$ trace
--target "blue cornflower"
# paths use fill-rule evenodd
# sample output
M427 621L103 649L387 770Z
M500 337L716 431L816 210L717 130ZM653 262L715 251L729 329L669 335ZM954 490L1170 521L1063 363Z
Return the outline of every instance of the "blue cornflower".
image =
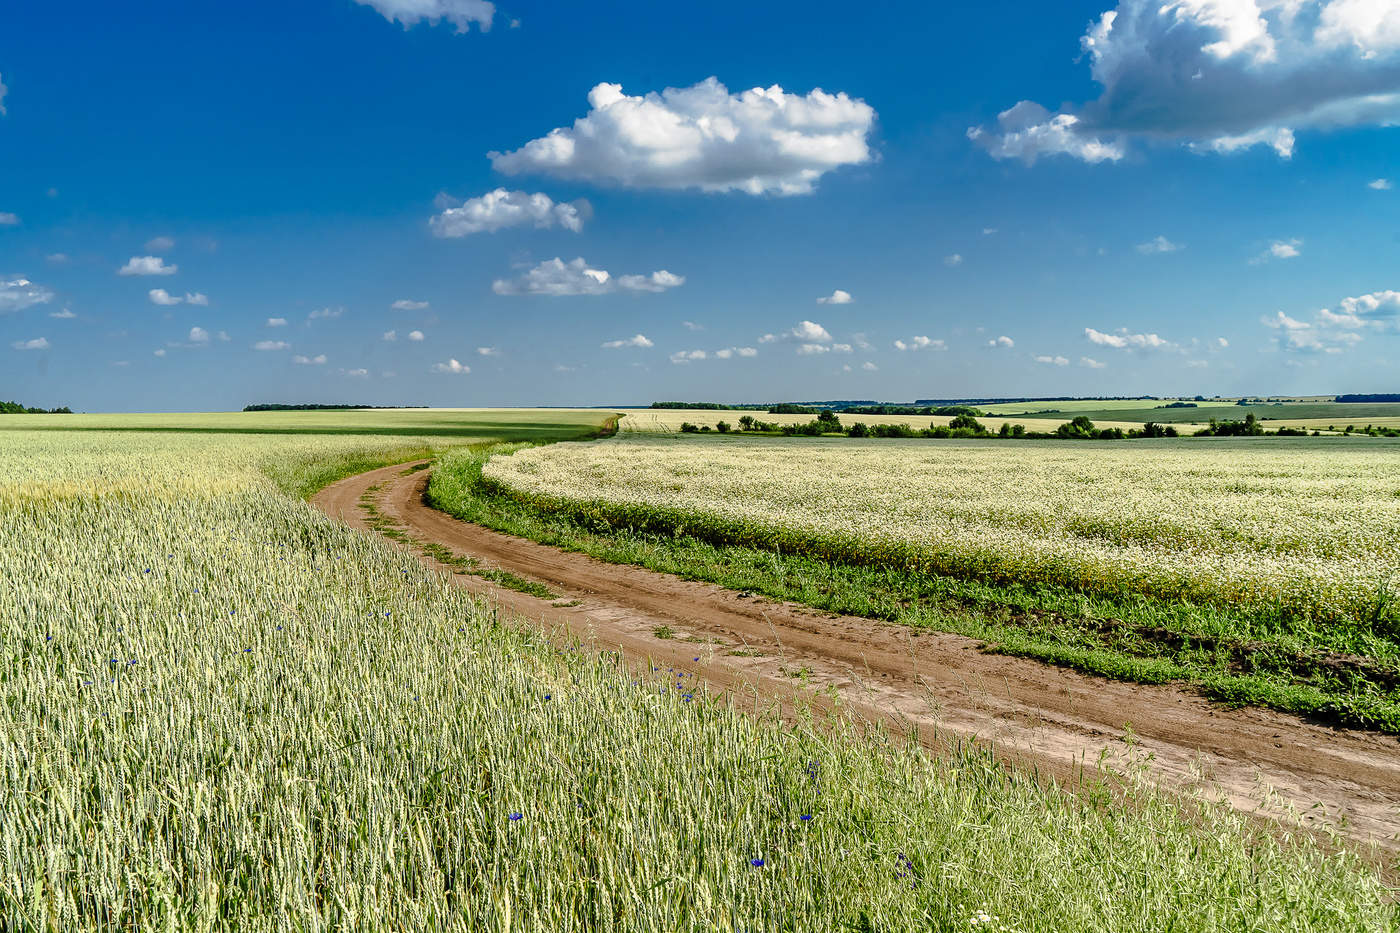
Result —
M804 814L800 816L800 820L805 822L806 821L810 821L814 818L809 814Z
M545 694L543 698L547 701L551 699L552 698L552 694Z
M696 656L693 660L698 662L699 660L700 662L700 657L698 656Z
M754 858L750 860L750 865L755 868L762 868L765 864L765 860L762 858Z
M244 653L250 653L253 649L250 647L248 647L244 649Z
M513 822L521 820L523 818L523 814L519 812L513 812L508 815L509 820Z

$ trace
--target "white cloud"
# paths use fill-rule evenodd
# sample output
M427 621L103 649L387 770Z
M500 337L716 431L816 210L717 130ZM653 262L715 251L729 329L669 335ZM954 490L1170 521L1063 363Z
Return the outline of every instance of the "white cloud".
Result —
M208 306L209 300L207 296L199 292L191 293L187 292L185 296L186 303L195 306Z
M479 197L468 199L457 205L445 197L441 198L442 212L428 221L431 230L438 238L457 238L481 232L494 232L504 228L529 225L539 229L557 226L576 233L581 232L584 222L591 214L591 207L587 201L557 202L543 193L530 194L524 191L509 191L504 188L498 188Z
M892 346L901 351L911 351L927 349L932 350L946 350L947 346L945 341L941 339L932 339L926 336L914 336L908 342L901 340L895 340Z
M1338 354L1362 342L1365 334L1384 333L1400 333L1400 292L1388 290L1342 299L1334 309L1324 308L1318 311L1311 322L1294 318L1281 311L1260 319L1263 325L1277 332L1272 345L1282 350L1307 354Z
M1039 156L1063 154L1089 162L1121 159L1131 141L1186 144L1198 152L1233 153L1261 145L1272 147L1281 159L1292 156L1295 130L1393 124L1400 120L1400 6L1388 0L1121 0L1092 24L1079 42L1102 93L1093 101L1052 114L1034 102L1023 101L1000 116L996 129L974 128L968 134L997 158L1023 158L1029 163Z
M999 229L995 227L984 227L981 231L982 235L987 236L994 235L999 232Z
M1312 325L1292 318L1279 310L1273 318L1267 317L1260 319L1266 326L1277 329L1294 330L1309 329Z
M1303 240L1298 238L1287 240L1273 240L1267 249L1250 260L1250 264L1262 264L1274 259L1283 259L1294 258L1300 255Z
M0 212L0 226L16 226L20 224L20 219L17 214L10 212Z
M363 368L359 368L355 369L341 369L339 372L343 375L352 378L368 378L368 370Z
M682 324L688 331L695 332L702 331L705 329L703 325L696 322L688 321L683 321Z
M253 345L253 349L257 351L280 351L289 349L291 345L286 341L263 340L257 342Z
M190 343L196 345L203 345L209 343L210 337L208 331L198 326L193 326L190 330L187 338Z
M688 88L671 88L641 96L625 96L620 85L600 83L589 92L590 111L570 126L558 128L512 152L489 154L495 168L507 174L536 173L640 188L697 189L708 192L742 191L751 194L807 194L824 174L842 166L867 163L872 158L867 139L877 114L864 101L816 89L806 95L788 94L780 87L756 88L733 95L713 77Z
M756 356L758 352L756 348L750 347L730 347L717 350L713 353L715 357L721 359L729 359L733 357L750 358Z
M278 317L266 319L266 326L271 328L284 327L288 324L287 319Z
M442 373L465 374L470 373L470 367L465 365L454 359L449 359L448 361L435 364L431 367L431 371L435 373Z
M1184 248L1183 244L1174 243L1161 234L1151 240L1137 245L1135 248L1140 254L1147 255L1165 254L1178 251Z
M309 357L304 355L294 355L291 360L292 363L298 365L323 365L327 362L327 358L325 354L319 354L313 357Z
M1188 360L1185 365L1189 368L1201 369L1208 368L1209 364L1207 360Z
M160 348L153 351L153 355L163 358L168 354L165 348Z
M174 248L175 242L172 238L165 236L158 236L146 242L144 249L149 253L160 253L167 252Z
M156 256L132 256L125 265L118 270L118 274L123 276L168 275L175 274L178 270L178 265L166 265L164 259Z
M221 330L217 333L217 337L220 342L230 342L232 338L229 335L225 330Z
M422 310L428 308L430 303L427 301L419 301L408 299L400 299L393 302L391 306L392 310L399 311L411 311Z
M1102 369L1107 367L1107 364L1088 357L1081 357L1079 362L1082 367L1093 369Z
M830 343L833 339L829 332L820 324L807 320L803 320L796 326L780 335L767 334L760 338L759 342L764 343L780 340L802 343Z
M831 304L838 305L851 303L853 299L850 293L841 289L835 289L830 296L816 298L817 304Z
M49 263L55 265L60 265L65 264L70 261L70 257L66 254L61 252L56 252L45 256L45 260Z
M16 350L26 351L29 350L46 350L50 348L50 345L46 338L41 337L28 340L15 341L10 345Z
M617 339L604 342L601 347L611 349L617 349L626 347L645 348L649 348L653 346L653 342L645 336L639 333L630 338L622 339Z
M625 275L614 277L608 271L590 268L582 257L566 263L557 257L542 262L515 279L499 279L493 282L493 291L500 295L538 295L555 296L598 295L619 292L644 292L657 293L682 285L685 281L684 277L662 270L646 275Z
M477 354L484 357L493 357L500 356L501 352L497 347L482 346L476 348Z
M54 294L50 289L36 284L25 278L19 276L8 279L0 278L0 314L19 311L32 306L47 303L53 299Z
M1221 349L1228 348L1230 344L1226 338L1222 337L1217 337L1215 342L1217 347Z
M333 308L328 307L312 311L308 316L308 320L329 319L336 319L340 317L344 314L344 308Z
M964 261L964 257L960 254L954 253L943 257L943 263L949 267L955 267L962 264Z
M406 30L423 20L434 26L443 19L455 26L458 33L468 32L473 23L483 32L490 31L495 12L495 5L487 0L355 0L357 4L370 6L391 22L399 22Z
M670 361L673 363L687 363L691 361L703 360L707 358L707 353L703 350L696 349L688 351L680 351L670 354Z
M425 336L423 332L419 330L413 330L408 333L407 338L409 341L416 342L421 342L425 340Z
M995 348L1011 348L1015 346L1014 340L1007 336L1003 335L988 341L988 346Z
M1368 183L1368 187L1374 190L1391 190L1393 186L1392 180L1385 178L1378 178Z
M180 304L183 300L181 297L172 295L164 289L157 288L152 289L148 292L149 300L154 304L161 306L172 306Z
M60 311L52 312L47 316L56 319L73 319L77 317L77 315L69 309L66 308Z
M814 343L805 343L799 345L796 351L798 355L816 355L831 352L833 347L822 344Z
M867 361L862 364L862 369L870 372L878 371L878 366L874 363L870 361Z
M1121 328L1115 333L1104 333L1087 326L1084 330L1085 337L1095 344L1121 349L1174 349L1177 345L1153 333L1141 334L1129 333L1126 328Z
M1045 364L1059 366L1068 366L1070 361L1064 356L1037 355L1033 358L1035 362Z
M390 330L383 333L381 339L386 342L394 342L398 340L397 330Z

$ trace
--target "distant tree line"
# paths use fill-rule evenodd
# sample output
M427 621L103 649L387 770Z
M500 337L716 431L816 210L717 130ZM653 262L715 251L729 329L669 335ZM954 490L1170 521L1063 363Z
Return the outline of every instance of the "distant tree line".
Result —
M27 407L18 402L10 401L0 401L0 414L72 414L71 409L66 406L50 409Z
M1377 394L1347 394L1335 396L1335 401L1339 403L1375 403L1400 402L1400 394L1392 393L1379 393Z
M336 404L323 404L303 403L299 404L279 403L263 403L244 406L243 412L290 411L305 411L375 409L408 409L427 408L427 406L388 406L366 405Z

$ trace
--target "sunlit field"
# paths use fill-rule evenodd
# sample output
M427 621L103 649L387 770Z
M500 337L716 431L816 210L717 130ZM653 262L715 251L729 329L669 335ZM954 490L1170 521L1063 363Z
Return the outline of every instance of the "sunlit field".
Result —
M753 412L698 409L617 409L625 414L619 423L619 432L626 434L672 434L680 432L682 424L689 423L713 428L721 421L734 425L739 417L748 414L762 421L777 424L804 424L812 420L812 415L768 414L760 410ZM866 425L889 424L904 424L916 429L949 424L952 416L904 415L872 415L840 414L839 418L844 426L863 421ZM1073 416L1047 415L1035 418L1010 418L988 417L978 418L979 422L995 433L1003 423L1024 424L1028 430L1050 432ZM1094 422L1101 428L1118 427L1124 430L1142 427L1141 422L1103 420Z
M324 517L296 498L344 472L502 434L509 416L368 414L386 433L351 433L355 415L304 419L326 433L217 433L209 424L260 424L257 418L104 419L103 430L0 430L0 636L7 652L0 697L0 928L16 930L595 930L916 930L1121 931L1246 929L1383 930L1396 920L1384 886L1353 857L1279 839L1226 810L1167 800L1130 778L1069 794L1007 772L978 753L938 759L841 724L738 714L674 671L633 670L584 646L549 642L473 599L406 553ZM509 436L579 434L598 429L606 413L525 415Z

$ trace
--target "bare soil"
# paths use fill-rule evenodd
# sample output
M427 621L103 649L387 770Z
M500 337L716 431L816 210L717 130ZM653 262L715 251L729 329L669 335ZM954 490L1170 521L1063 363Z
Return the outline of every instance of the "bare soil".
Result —
M321 510L358 528L372 530L361 500L368 490L381 516L414 537L547 586L560 596L552 601L509 590L474 575L454 575L453 580L532 622L620 652L633 661L688 672L712 689L764 703L802 701L824 709L834 690L843 708L872 721L884 722L936 749L971 741L990 744L999 756L1070 785L1093 773L1100 762L1122 770L1138 768L1169 789L1197 791L1255 816L1338 834L1385 864L1400 857L1400 739L1380 734L1331 728L1265 709L1224 709L1179 688L1112 682L1030 660L985 653L974 639L824 612L564 551L459 521L423 503L429 471L406 473L404 464L351 477L324 489L311 500Z

